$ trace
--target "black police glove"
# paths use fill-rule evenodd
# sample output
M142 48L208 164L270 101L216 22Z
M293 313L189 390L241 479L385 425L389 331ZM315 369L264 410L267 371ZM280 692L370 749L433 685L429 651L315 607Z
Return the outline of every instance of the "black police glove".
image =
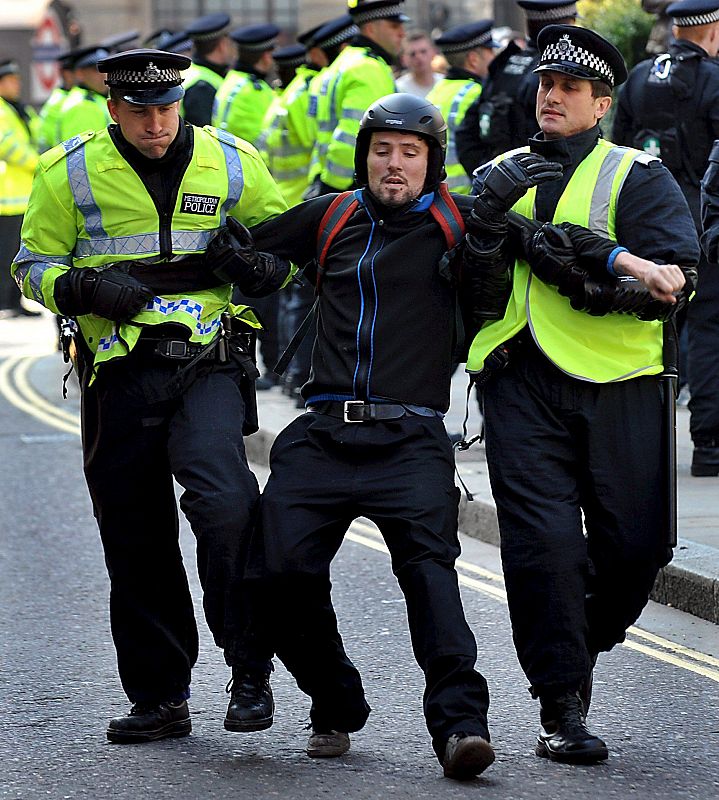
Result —
M130 275L128 262L120 262L102 269L72 267L55 281L54 296L57 307L61 314L73 317L92 313L103 318L119 322L129 319L141 311L154 296L152 290Z
M559 227L551 223L544 223L533 234L527 226L520 230L521 248L525 259L529 264L533 273L546 283L557 285L561 275L577 265L577 256L573 245L568 235Z
M258 260L258 255L251 235L248 229L233 217L227 217L227 223L225 227L221 228L209 243L205 253L205 258L213 274L225 283L235 283L239 285L252 279Z

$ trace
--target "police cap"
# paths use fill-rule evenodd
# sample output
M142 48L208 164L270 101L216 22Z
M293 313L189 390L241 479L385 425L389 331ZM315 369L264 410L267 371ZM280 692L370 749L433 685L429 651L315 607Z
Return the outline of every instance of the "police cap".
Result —
M212 13L197 18L186 27L187 36L194 41L198 41L209 40L223 36L228 32L231 21L230 16L225 13Z
M349 14L345 14L301 34L297 38L308 50L314 47L325 49L334 47L353 38L359 34L359 30L355 24L353 19Z
M497 48L501 45L492 38L492 30L495 22L489 18L477 21L455 26L445 31L441 35L434 39L435 44L443 53L450 54L468 51L478 47Z
M182 53L189 52L192 48L192 42L185 31L180 31L176 33L166 32L158 37L154 45L153 49L161 50L172 53Z
M172 103L181 99L184 93L181 71L185 70L191 65L191 60L183 55L150 49L137 49L107 57L98 64L98 70L107 73L105 83L119 94L126 102L138 105L163 105Z
M705 25L719 21L719 0L684 0L680 2L673 3L668 6L665 13L672 18L673 24L679 27L687 27Z
M348 0L348 11L356 25L380 19L390 19L402 22L409 22L410 18L404 14L403 10L404 6L404 0Z
M127 49L125 46L138 40L139 38L139 32L136 30L130 30L107 37L100 42L100 46L106 50L111 54Z
M85 47L74 49L69 55L74 59L74 68L78 69L97 66L98 62L109 56L109 52L103 47L99 45L93 45Z
M517 4L524 10L527 20L544 22L548 23L562 19L574 18L578 16L576 1L568 2L565 0L517 0Z
M280 30L275 24L254 24L237 28L231 31L229 35L238 45L241 49L261 52L275 49L276 39L280 35Z
M72 70L75 65L75 56L73 50L63 50L57 54L57 62L61 70Z
M537 38L537 45L540 55L540 60L534 72L540 72L549 70L592 81L603 81L613 88L624 82L627 77L626 65L620 52L608 41L593 31L571 25L548 25L541 30Z
M4 77L8 75L16 75L20 74L20 68L18 63L12 59L5 59L0 61L0 78Z
M301 44L292 44L287 46L274 50L273 57L276 63L280 66L289 68L299 66L305 62L306 58L306 48Z

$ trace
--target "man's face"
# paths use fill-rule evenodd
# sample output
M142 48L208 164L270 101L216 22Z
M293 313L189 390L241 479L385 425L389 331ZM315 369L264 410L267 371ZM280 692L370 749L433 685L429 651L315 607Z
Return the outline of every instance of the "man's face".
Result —
M369 22L362 26L363 33L375 42L392 56L396 57L400 54L405 34L404 24L396 20L388 19L380 19Z
M436 52L431 42L425 38L415 40L406 42L403 49L403 60L407 68L411 73L422 74L431 69L432 60Z
M8 74L0 77L0 96L6 100L17 101L20 99L21 93L21 80L19 74Z
M176 136L179 128L179 102L159 106L151 105L135 105L122 100L108 100L108 109L113 120L118 123L125 139L147 158L156 159L163 157Z
M416 134L396 131L378 131L372 133L367 160L368 186L373 195L383 204L390 207L399 207L407 204L421 195L427 171L429 147L426 141Z
M108 93L108 88L104 82L107 74L101 73L93 66L89 67L83 67L76 70L76 76L77 82L86 86L98 93L105 95Z
M592 93L592 81L581 79L550 70L540 73L540 82L536 104L536 114L538 123L546 139L555 139L570 136L592 128L606 113L611 105L611 97L593 98Z

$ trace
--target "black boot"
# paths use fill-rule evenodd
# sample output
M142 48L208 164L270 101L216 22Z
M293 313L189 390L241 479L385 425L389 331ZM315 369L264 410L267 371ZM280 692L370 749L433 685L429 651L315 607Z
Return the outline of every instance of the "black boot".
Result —
M542 724L538 737L535 751L538 756L548 758L553 761L578 764L591 764L608 758L607 746L603 741L589 732L586 725L584 708L578 692L573 692L554 698L540 698L541 706L541 720Z
M269 672L265 670L258 672L249 672L244 668L232 667L233 676L227 686L226 690L231 696L224 722L225 729L232 731L246 732L259 731L269 728L273 722L274 704L269 679Z
M107 738L113 743L136 743L153 741L165 738L187 736L191 731L191 722L187 702L183 700L178 703L165 702L152 705L135 704L126 716L113 719L109 723L107 731Z
M701 441L695 442L691 466L691 475L695 477L715 477L719 475L719 440L713 439L714 440Z

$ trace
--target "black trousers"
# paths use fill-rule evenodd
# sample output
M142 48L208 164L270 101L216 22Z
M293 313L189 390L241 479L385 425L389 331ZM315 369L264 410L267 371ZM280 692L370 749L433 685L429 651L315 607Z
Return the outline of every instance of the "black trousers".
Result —
M621 642L643 609L659 569L667 563L671 553L661 533L663 517L662 490L661 389L655 377L642 377L618 383L595 384L570 378L551 364L532 343L516 355L512 363L489 381L484 390L487 461L499 519L502 558L515 647L534 694L554 694L577 689L589 670L592 656Z
M265 373L273 374L272 370L277 362L282 351L282 338L281 328L282 324L279 318L280 308L279 295L278 291L263 297L248 298L243 295L235 287L232 299L234 303L249 305L256 311L263 325L262 329L257 332L257 339Z
M178 541L179 530L173 476L183 488L180 504L197 539L197 561L206 619L217 645L224 649L228 665L241 664L252 657L243 649L245 614L241 579L251 527L257 510L260 489L246 462L242 433L244 406L238 379L231 371L201 373L183 395L171 401L153 402L154 395L179 368L132 354L102 368L91 387L83 375L82 416L85 473L99 527L111 584L110 605L111 624L122 685L131 702L152 702L188 696L191 672L198 656L198 636L188 584Z
M699 277L697 293L689 305L687 313L688 337L688 374L691 397L689 403L691 437L695 444L712 444L719 447L719 265L709 263L703 257L699 265Z
M345 653L331 600L330 565L352 520L363 515L377 524L391 553L392 567L405 597L414 654L425 675L424 713L436 752L441 757L447 737L459 730L488 737L487 716L489 698L485 679L474 669L477 645L464 617L454 562L460 551L457 534L458 490L454 487L452 450L442 420L416 416L375 424L349 424L319 413L305 413L292 422L275 440L270 457L271 473L261 501L261 528L265 568L273 583L276 612L273 625L276 652L312 700L311 719L315 729L351 731L362 728L369 712L359 673Z
M21 294L16 283L10 274L10 267L20 245L20 237L23 215L0 216L0 309L17 310L21 308L20 298Z

